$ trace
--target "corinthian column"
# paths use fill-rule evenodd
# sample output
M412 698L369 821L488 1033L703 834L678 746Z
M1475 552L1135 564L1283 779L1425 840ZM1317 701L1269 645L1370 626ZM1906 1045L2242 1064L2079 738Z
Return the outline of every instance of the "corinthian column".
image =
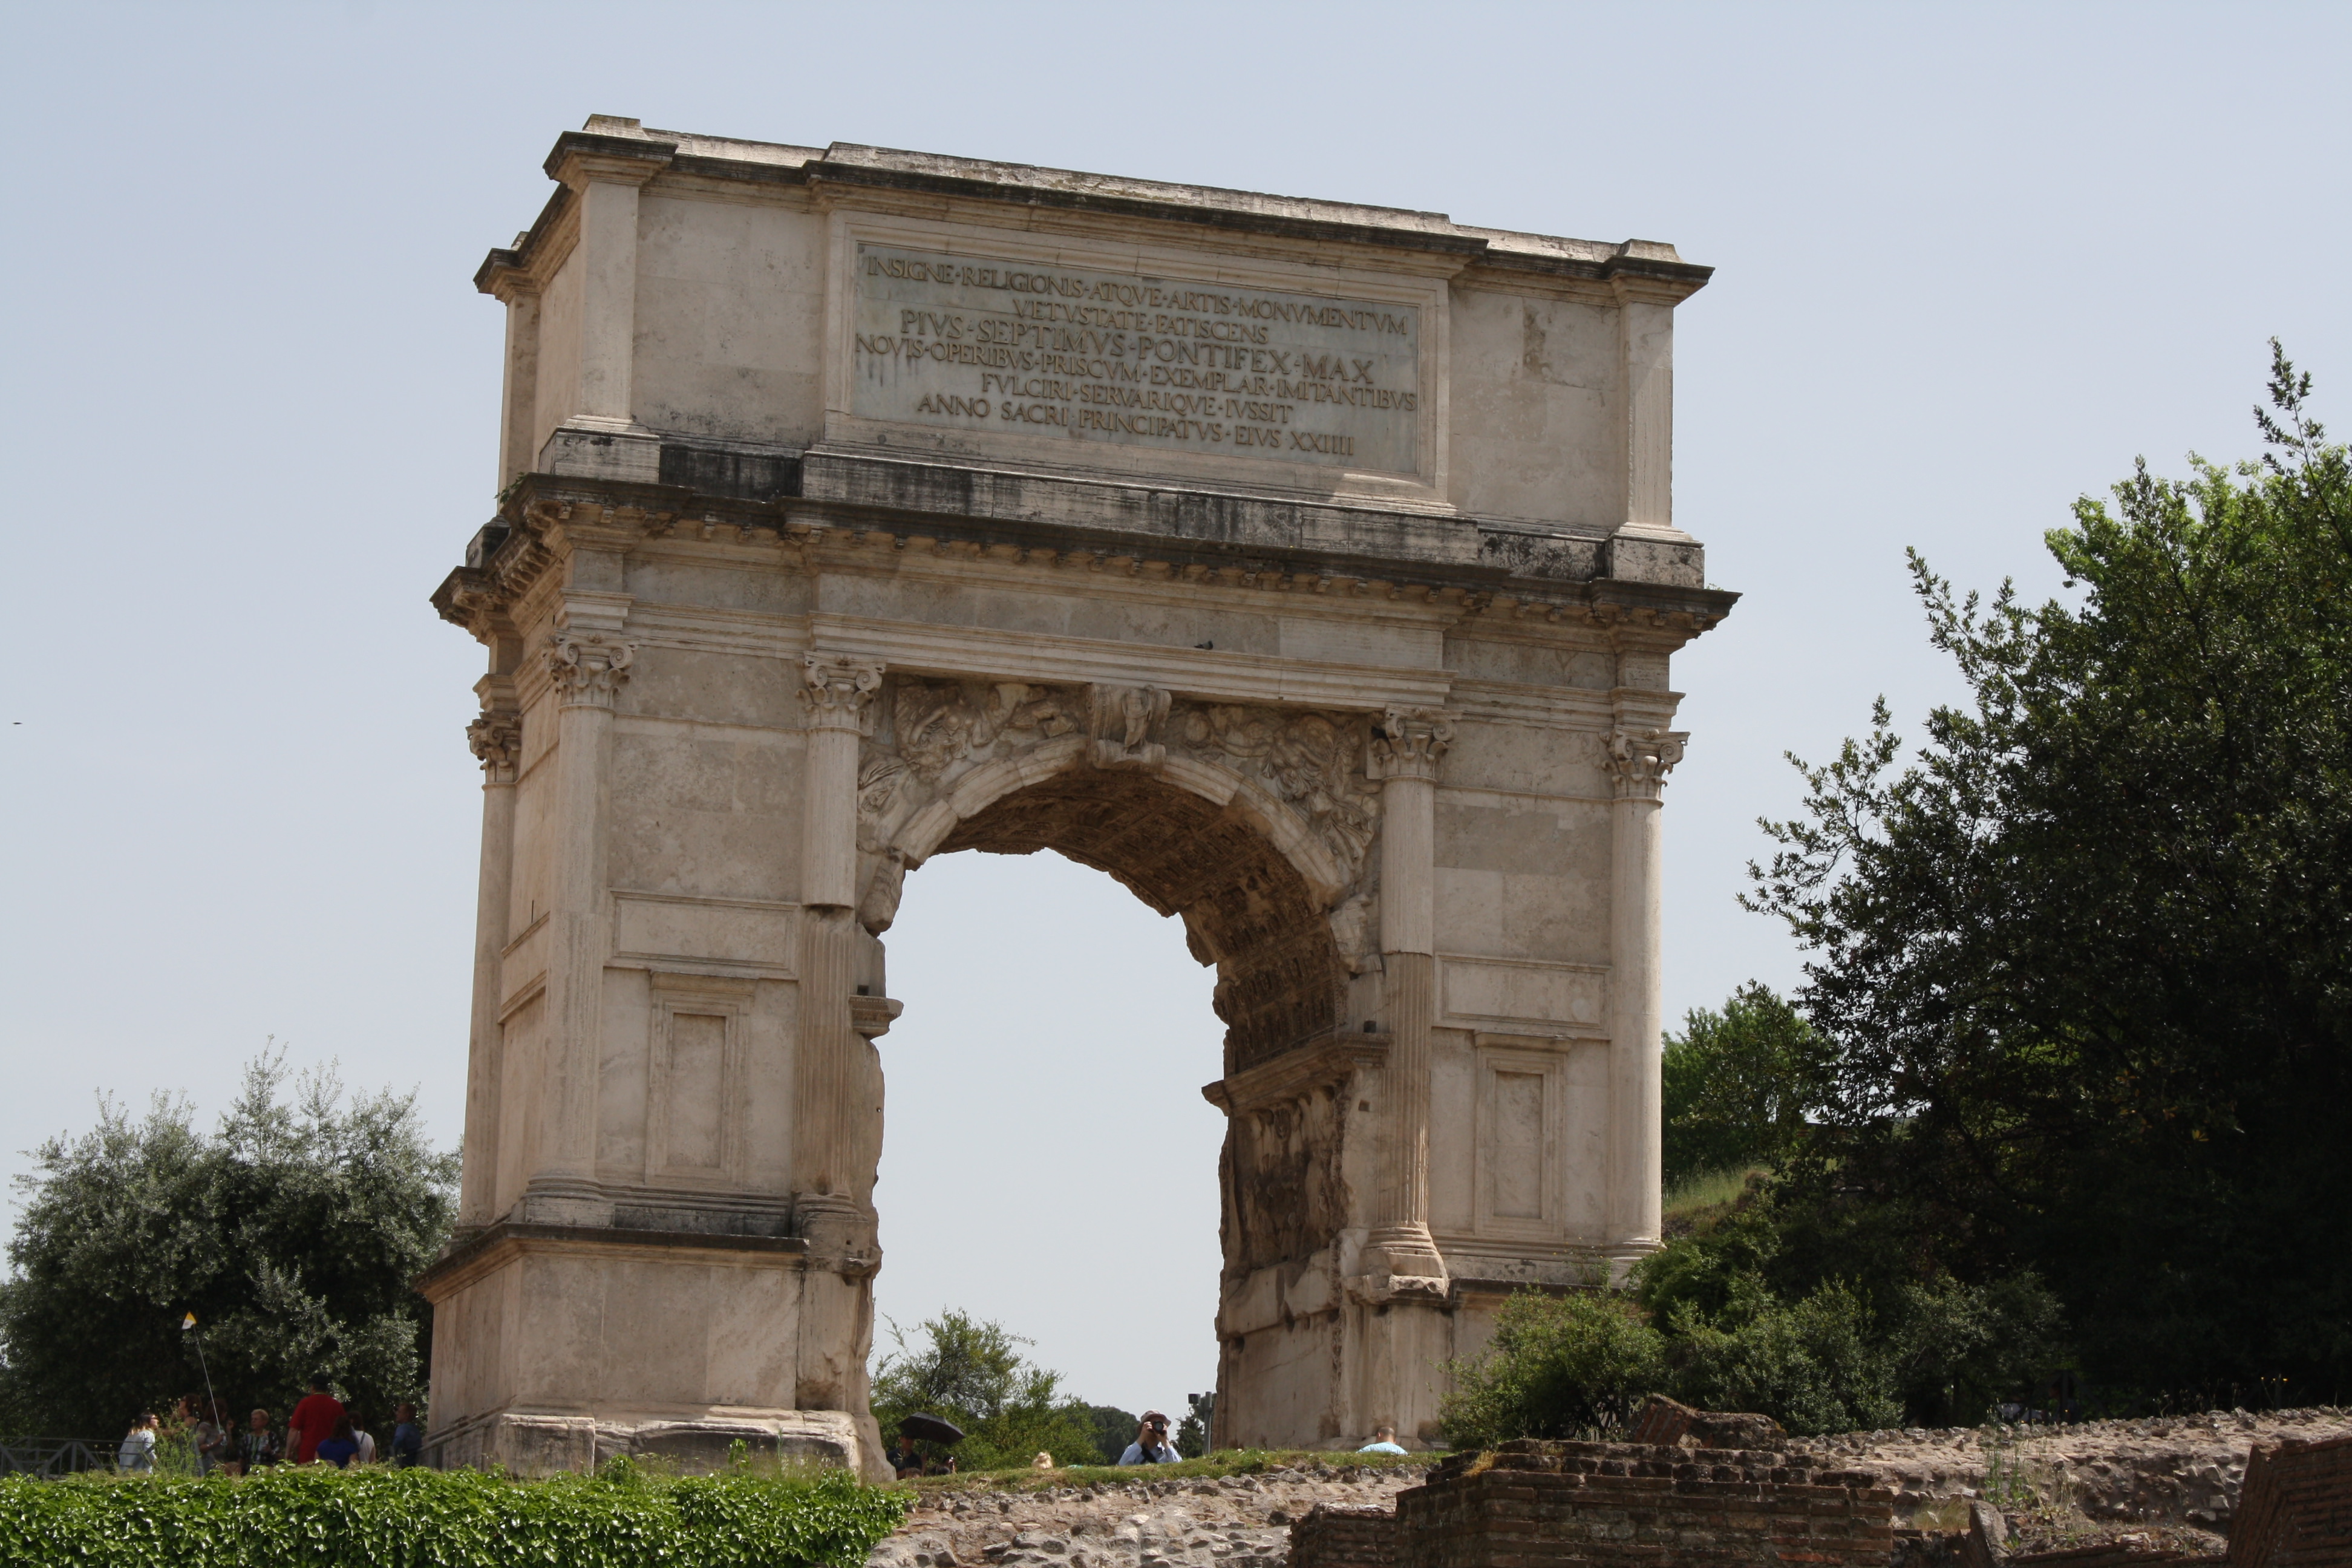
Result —
M1369 771L1381 784L1380 913L1386 1001L1393 1038L1387 1071L1390 1139L1370 1248L1384 1258L1391 1278L1443 1280L1446 1271L1429 1231L1429 1121L1431 1037L1434 1014L1434 788L1438 765L1451 741L1449 716L1438 710L1389 709L1375 730Z
M498 1017L500 955L509 932L516 787L520 756L520 714L514 710L510 682L492 675L478 685L484 710L467 728L467 743L482 765L484 799L460 1201L457 1222L460 1226L487 1226L496 1215L502 1062L500 1026Z
M1682 758L1686 734L1620 727L1609 742L1608 766L1613 779L1612 842L1610 1106L1608 1232L1612 1245L1646 1247L1658 1243L1662 1224L1661 1100L1662 1003L1661 985L1660 809L1664 777Z
M560 634L545 654L557 717L547 965L548 1046L541 1070L540 1135L529 1153L528 1218L556 1223L594 1223L602 1218L593 1167L599 1078L603 975L606 954L608 763L615 694L628 678L635 646L601 635Z
M804 655L800 685L807 719L803 772L799 1001L795 1160L803 1232L816 1250L850 1247L863 1227L851 1164L863 1110L859 1089L866 1044L854 1027L850 1008L856 927L856 800L860 743L881 679L883 665L821 652Z

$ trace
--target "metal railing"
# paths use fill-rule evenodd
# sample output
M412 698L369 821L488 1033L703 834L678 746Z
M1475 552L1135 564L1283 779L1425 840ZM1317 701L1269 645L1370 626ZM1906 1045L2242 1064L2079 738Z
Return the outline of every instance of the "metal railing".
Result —
M0 1438L0 1476L21 1474L47 1479L89 1470L113 1468L118 1444L113 1440L65 1438Z

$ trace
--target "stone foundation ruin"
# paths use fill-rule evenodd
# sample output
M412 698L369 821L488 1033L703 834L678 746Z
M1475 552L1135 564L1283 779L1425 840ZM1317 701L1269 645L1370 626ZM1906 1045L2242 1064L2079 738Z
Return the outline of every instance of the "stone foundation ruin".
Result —
M2086 1499L2108 1521L2064 1545L2021 1542L2008 1516L1966 1484L1953 1488L1952 1505L1917 1499L1883 1467L1836 1455L1852 1438L1794 1444L1764 1416L1696 1411L1654 1397L1626 1442L1519 1441L1443 1460L1386 1508L1321 1504L1293 1526L1288 1568L1540 1568L1546 1564L1685 1564L1749 1568L2147 1568L2195 1563L2231 1568L2345 1568L2352 1563L2352 1434L2253 1441L2242 1453L2242 1486L2231 1489L2210 1458L2183 1457L2126 1489L2126 1498L2170 1497L2168 1509ZM2003 1500L2035 1507L2041 1500L2028 1492ZM2097 1471L2114 1472L2112 1460L2091 1459Z

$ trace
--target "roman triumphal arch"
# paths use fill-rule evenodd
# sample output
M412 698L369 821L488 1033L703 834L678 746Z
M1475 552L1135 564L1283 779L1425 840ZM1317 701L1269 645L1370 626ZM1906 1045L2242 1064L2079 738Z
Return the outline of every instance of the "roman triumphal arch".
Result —
M837 145L820 150L676 134L600 116L553 150L554 198L476 279L508 309L499 505L434 602L489 649L471 738L486 778L461 1227L421 1286L436 1306L430 1445L439 1462L578 1468L612 1451L722 1452L731 1440L880 1467L866 1388L890 1001L882 947L907 875L943 852L1060 850L1183 920L1193 955L1216 968L1223 1060L1204 1092L1225 1114L1218 1443L1305 1447L1433 1433L1445 1360L1475 1351L1513 1289L1574 1285L1657 1244L1659 814L1663 778L1682 755L1668 657L1730 608L1669 510L1672 310L1708 276L1660 243L1602 244L1465 227L1442 216ZM1005 1256L1053 1290L1056 1258Z

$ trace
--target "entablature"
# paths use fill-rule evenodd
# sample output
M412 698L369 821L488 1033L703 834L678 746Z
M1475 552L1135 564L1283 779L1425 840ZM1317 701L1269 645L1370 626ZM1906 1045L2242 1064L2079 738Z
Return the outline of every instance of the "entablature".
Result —
M723 542L740 565L765 560L803 571L852 566L868 552L915 550L1025 568L1111 574L1190 586L1433 608L1525 635L1595 629L1667 652L1726 616L1739 595L1694 583L1647 582L1612 574L1622 540L1570 533L1542 535L1522 528L1196 491L1097 484L1075 521L1057 521L1045 507L991 503L1054 493L1014 489L992 495L970 470L940 468L899 486L887 474L820 498L799 493L754 499L674 485L530 474L519 480L431 599L442 616L483 637L503 625L572 547L563 535L589 532L597 549L628 551L649 540Z

